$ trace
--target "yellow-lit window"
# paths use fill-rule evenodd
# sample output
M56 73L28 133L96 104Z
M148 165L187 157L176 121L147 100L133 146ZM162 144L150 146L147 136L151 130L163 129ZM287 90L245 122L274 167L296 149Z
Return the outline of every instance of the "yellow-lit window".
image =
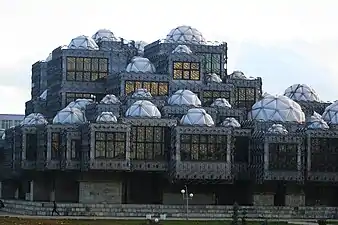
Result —
M127 95L134 92L135 91L134 86L134 82L132 81L126 81L125 86L125 94Z
M158 83L156 82L152 82L151 85L151 90L150 91L152 95L157 96L158 94Z
M155 82L143 81L145 82L137 81L126 81L125 86L125 94L127 95L131 94L137 89L141 88L145 89L150 92L153 96L163 96L168 94L168 83L166 82Z
M183 79L184 80L200 80L200 67L199 63L195 62L174 62L173 67L173 78L177 80Z
M159 91L158 95L161 96L167 95L168 93L168 84L166 83L159 83Z
M85 81L83 82L99 81L106 78L108 75L108 59L104 58L97 58L77 57L67 57L67 73L66 77L68 81Z

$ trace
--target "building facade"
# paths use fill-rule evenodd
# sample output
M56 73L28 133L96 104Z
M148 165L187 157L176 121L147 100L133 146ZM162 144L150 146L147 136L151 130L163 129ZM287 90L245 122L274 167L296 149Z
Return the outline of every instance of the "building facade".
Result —
M13 126L15 126L19 125L22 120L24 119L25 115L15 114L0 114L0 129L7 129Z
M338 179L338 135L338 102L322 103L314 90L305 84L295 84L286 89L282 97L262 93L262 78L251 78L238 71L227 73L227 43L210 42L205 40L199 31L189 26L181 26L171 30L165 39L146 44L141 41L128 41L116 38L110 30L99 30L92 37L80 36L72 39L69 45L56 48L46 60L35 63L32 67L32 99L26 103L26 116L21 124L5 131L3 147L1 194L5 198L16 198L34 201L55 201L92 203L157 204L182 204L181 188L187 185L194 196L190 204L212 204L227 205L236 202L242 205L282 205L295 206L320 204L334 206L338 204L336 183Z

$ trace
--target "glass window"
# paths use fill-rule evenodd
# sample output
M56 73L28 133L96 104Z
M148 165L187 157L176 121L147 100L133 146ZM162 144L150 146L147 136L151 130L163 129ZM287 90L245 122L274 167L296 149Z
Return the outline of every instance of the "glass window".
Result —
M224 161L226 160L226 156L227 136L225 135L218 135L186 134L182 134L180 138L181 150L181 160L184 161Z
M126 139L126 133L122 132L95 132L95 158L107 158L124 160L126 156L125 157Z
M51 159L54 160L59 160L61 155L61 136L59 132L52 132L51 135Z
M195 53L200 56L202 61L202 66L206 74L213 73L219 74L221 73L222 61L221 59L222 55L218 53Z
M168 150L168 146L169 142L167 136L168 128L164 127L157 127L149 126L145 127L141 126L133 126L132 129L132 134L131 141L132 139L131 155L131 159L140 160L164 160L167 158Z
M203 103L207 105L213 104L211 103L218 98L224 98L228 100L230 104L230 92L226 91L219 91L205 90L207 91L203 91Z
M66 77L68 81L77 81L81 82L82 81L86 82L101 81L107 77L108 75L108 60L107 58L103 58L73 57L67 57L67 73Z
M235 102L236 106L240 108L243 107L249 110L256 101L256 89L251 87L238 87L235 92Z
M180 79L187 80L200 80L200 68L199 63L195 62L174 62L173 65L173 79L180 80Z
M155 82L143 81L145 82L139 81L126 81L125 84L125 94L127 95L131 94L137 89L142 88L146 89L154 96L161 96L168 95L168 83L166 82Z
M298 145L296 144L290 144L273 143L269 144L269 170L276 171L280 170L285 171L296 171L297 169L297 153Z
M338 167L337 163L338 157L338 139L336 138L311 138L311 171L316 172L330 172L337 173L338 171Z
M87 93L81 93L67 92L66 95L66 105L67 105L71 102L76 100L77 99L91 99L95 100L95 94Z

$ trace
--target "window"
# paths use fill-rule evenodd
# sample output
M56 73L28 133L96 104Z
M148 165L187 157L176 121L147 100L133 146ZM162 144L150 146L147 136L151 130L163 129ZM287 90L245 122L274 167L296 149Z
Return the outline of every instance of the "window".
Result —
M173 79L178 80L200 80L200 64L196 62L174 62L173 65Z
M234 154L234 161L240 163L249 163L249 138L244 136L237 136L236 138L235 136L234 147L235 145Z
M51 141L51 159L54 160L60 159L61 143L61 137L59 132L52 132L51 135L52 140Z
M337 165L338 157L338 139L336 138L311 138L311 171L316 172L338 172L338 163Z
M164 160L167 158L168 150L168 129L167 127L139 126L133 126L132 129L132 140L131 155L131 159L142 160Z
M125 93L126 95L131 94L136 90L142 88L146 89L154 96L163 96L168 95L168 83L166 82L158 82L140 81L126 81L125 86Z
M250 88L238 87L235 93L235 103L237 107L244 107L247 109L251 109L252 105L256 102L256 89L254 88Z
M227 135L221 135L187 134L182 134L180 139L181 145L180 143L181 159L183 161L226 161L226 157Z
M81 140L71 140L71 159L74 160L80 160L81 158Z
M1 128L4 129L9 129L12 125L12 120L2 120L1 123Z
M209 74L209 73L213 73L220 74L221 72L222 63L221 60L222 55L218 53L195 53L200 56L202 60L202 65L201 65L204 70L204 73Z
M26 160L32 161L36 161L37 157L37 135L35 134L26 134Z
M126 158L125 152L126 146L126 133L122 132L95 132L95 158L103 158L120 159L122 160Z
M296 171L297 169L297 159L298 145L296 144L288 144L273 143L269 144L269 170L274 171Z
M79 93L71 92L67 92L66 95L66 105L67 105L71 102L76 100L77 99L85 99L102 100L100 99L96 99L95 95L90 93Z
M105 79L108 75L108 59L106 58L94 58L72 57L67 57L67 81L81 81L85 82L102 81L102 79Z
M203 103L208 105L212 104L212 102L218 98L224 98L228 100L230 104L230 92L226 91L219 91L205 90L207 91L203 91Z

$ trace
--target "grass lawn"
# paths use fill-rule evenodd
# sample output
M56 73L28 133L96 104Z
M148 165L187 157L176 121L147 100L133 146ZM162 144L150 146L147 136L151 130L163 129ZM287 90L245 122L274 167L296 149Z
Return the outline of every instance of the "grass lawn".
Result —
M4 217L0 217L0 225L140 225L146 221L134 220L58 220L28 219L16 218ZM230 225L232 221L162 221L160 225ZM275 223L277 222L270 222L267 224L271 225L286 224L285 222ZM260 222L247 222L247 225L260 225ZM239 225L241 224L239 221Z

